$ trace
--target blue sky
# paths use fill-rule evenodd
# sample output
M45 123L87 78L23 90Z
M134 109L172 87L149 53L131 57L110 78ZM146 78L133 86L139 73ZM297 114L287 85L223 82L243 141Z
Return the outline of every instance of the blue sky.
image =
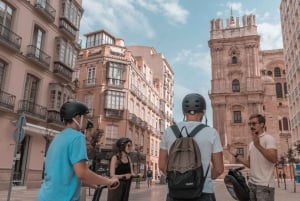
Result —
M279 13L280 0L246 0L236 1L214 0L209 1L199 0L93 0L83 0L84 13L81 22L80 35L80 39L85 40L84 34L98 30L104 29L116 37L124 39L125 46L136 45L143 45L152 47L164 55L175 73L174 78L175 85L174 90L174 119L177 122L182 120L181 104L182 97L188 93L194 92L202 94L205 98L207 103L207 114L208 124L212 126L212 111L208 93L211 89L211 70L210 51L208 46L208 42L210 38L210 19L223 18L224 23L231 13L231 9L234 16L240 17L240 22L244 14L255 14L258 31L261 36L261 50L276 49L282 48L282 43L280 19L280 11Z

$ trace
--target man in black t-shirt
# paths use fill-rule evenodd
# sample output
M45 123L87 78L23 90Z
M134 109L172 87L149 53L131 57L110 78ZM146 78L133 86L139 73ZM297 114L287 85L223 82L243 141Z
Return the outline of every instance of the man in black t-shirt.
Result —
M152 184L153 173L152 170L150 168L149 166L146 174L147 175L147 179L148 189Z

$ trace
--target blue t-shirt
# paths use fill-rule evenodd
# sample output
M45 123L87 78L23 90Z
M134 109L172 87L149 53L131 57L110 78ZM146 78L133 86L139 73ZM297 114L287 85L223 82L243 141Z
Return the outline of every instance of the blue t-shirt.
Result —
M77 163L83 160L88 160L87 156L85 136L80 132L70 128L67 128L57 135L55 137L51 143L47 152L45 163L45 167L44 180L38 195L37 201L80 201L80 194L81 182L76 175L73 166Z

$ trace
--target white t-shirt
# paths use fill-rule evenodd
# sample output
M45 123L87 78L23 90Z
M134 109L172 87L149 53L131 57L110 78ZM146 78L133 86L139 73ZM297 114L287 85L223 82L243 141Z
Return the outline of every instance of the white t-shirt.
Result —
M273 187L275 186L275 183L273 175L274 167L275 164L267 160L259 151L254 145L252 141L249 146L250 166L249 182L254 183L252 184L259 185ZM260 141L261 146L265 148L266 149L277 149L276 146L276 142L274 137L264 132L265 133L261 134L259 139Z
M212 154L212 153L216 153L221 152L223 151L223 147L222 147L219 134L216 129L209 127L204 127L199 133L194 136L194 139L197 143L199 147L201 154L201 159L203 166L204 173L206 173L206 171L211 160ZM163 135L162 140L160 144L160 149L167 150L169 150L171 146L176 139L176 137L171 128L170 127L165 130L165 131ZM211 176L211 168L210 168L204 185L203 192L208 193L214 193L213 188ZM188 122L180 122L177 124L179 128L180 131L181 129L184 125L187 129L188 133L192 133L191 132L196 126L200 124L200 122L190 121L186 121ZM184 128L182 131L182 135L186 137L186 133Z

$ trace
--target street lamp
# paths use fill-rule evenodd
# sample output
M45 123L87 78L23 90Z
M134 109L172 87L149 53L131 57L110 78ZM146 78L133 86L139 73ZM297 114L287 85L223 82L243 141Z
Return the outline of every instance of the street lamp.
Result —
M141 164L141 153L143 149L143 146L136 144L135 143L135 147L137 162L136 160L137 164L137 174L141 173L140 172ZM136 178L136 188L139 189L140 187L140 178L138 178L140 177Z

